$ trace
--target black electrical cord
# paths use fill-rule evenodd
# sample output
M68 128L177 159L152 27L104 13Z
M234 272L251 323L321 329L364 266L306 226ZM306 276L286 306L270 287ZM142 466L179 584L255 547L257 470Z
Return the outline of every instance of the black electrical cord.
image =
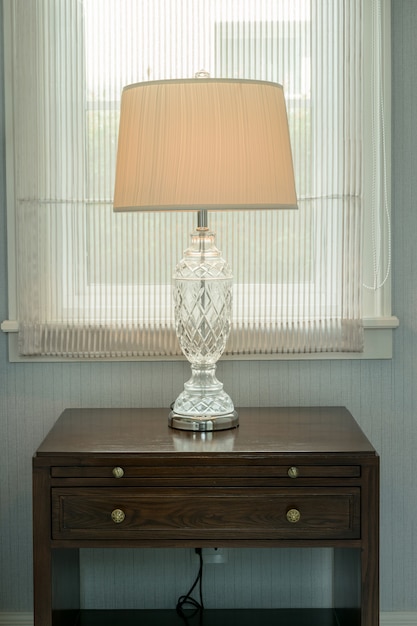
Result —
M199 557L199 568L197 576L193 584L187 594L180 596L177 601L176 610L179 616L183 619L186 624L188 624L187 615L184 610L188 605L194 609L191 615L191 617L204 609L202 593L203 567L203 557L201 548L197 548L195 550ZM198 583L199 587L199 601L192 597L191 595Z

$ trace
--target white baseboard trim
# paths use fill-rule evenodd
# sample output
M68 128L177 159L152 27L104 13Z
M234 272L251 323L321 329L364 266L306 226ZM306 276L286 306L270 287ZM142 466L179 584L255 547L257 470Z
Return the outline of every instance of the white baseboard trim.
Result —
M382 612L380 616L380 626L417 626L417 612ZM33 626L33 614L29 612L0 612L0 626Z
M380 626L417 626L417 612L381 612L380 617Z
M33 613L29 612L0 612L0 626L33 626Z

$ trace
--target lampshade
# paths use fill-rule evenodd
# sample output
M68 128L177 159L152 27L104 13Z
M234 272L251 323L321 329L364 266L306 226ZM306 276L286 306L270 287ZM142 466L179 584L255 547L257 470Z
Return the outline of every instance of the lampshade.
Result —
M286 109L282 86L275 83L251 80L213 79L198 78L187 80L170 80L139 83L125 87L122 94L114 200L114 211L191 210L215 210L296 208L297 203Z

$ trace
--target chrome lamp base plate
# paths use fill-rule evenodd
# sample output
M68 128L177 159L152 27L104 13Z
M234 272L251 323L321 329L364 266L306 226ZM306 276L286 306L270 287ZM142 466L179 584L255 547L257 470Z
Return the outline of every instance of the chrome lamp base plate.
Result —
M203 432L207 432L225 430L236 428L239 424L239 420L237 412L233 410L230 414L217 416L211 415L192 415L194 416L177 414L175 411L171 411L168 418L168 423L171 428L182 430Z

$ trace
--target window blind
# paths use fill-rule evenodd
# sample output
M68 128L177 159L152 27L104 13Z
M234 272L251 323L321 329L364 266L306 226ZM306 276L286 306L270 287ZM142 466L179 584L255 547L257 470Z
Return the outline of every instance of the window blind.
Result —
M175 357L181 354L174 330L171 277L196 225L196 216L187 213L141 214L113 214L112 203L120 98L124 84L171 78L192 78L202 68L215 77L260 79L282 83L286 97L299 205L299 211L209 212L209 225L217 234L217 242L234 273L233 324L226 352L231 355L361 351L363 347L362 310L362 284L363 34L363 0L242 0L238 3L231 0L62 0L15 0L12 4L13 32L14 182L19 320L19 349L21 354L69 357Z

